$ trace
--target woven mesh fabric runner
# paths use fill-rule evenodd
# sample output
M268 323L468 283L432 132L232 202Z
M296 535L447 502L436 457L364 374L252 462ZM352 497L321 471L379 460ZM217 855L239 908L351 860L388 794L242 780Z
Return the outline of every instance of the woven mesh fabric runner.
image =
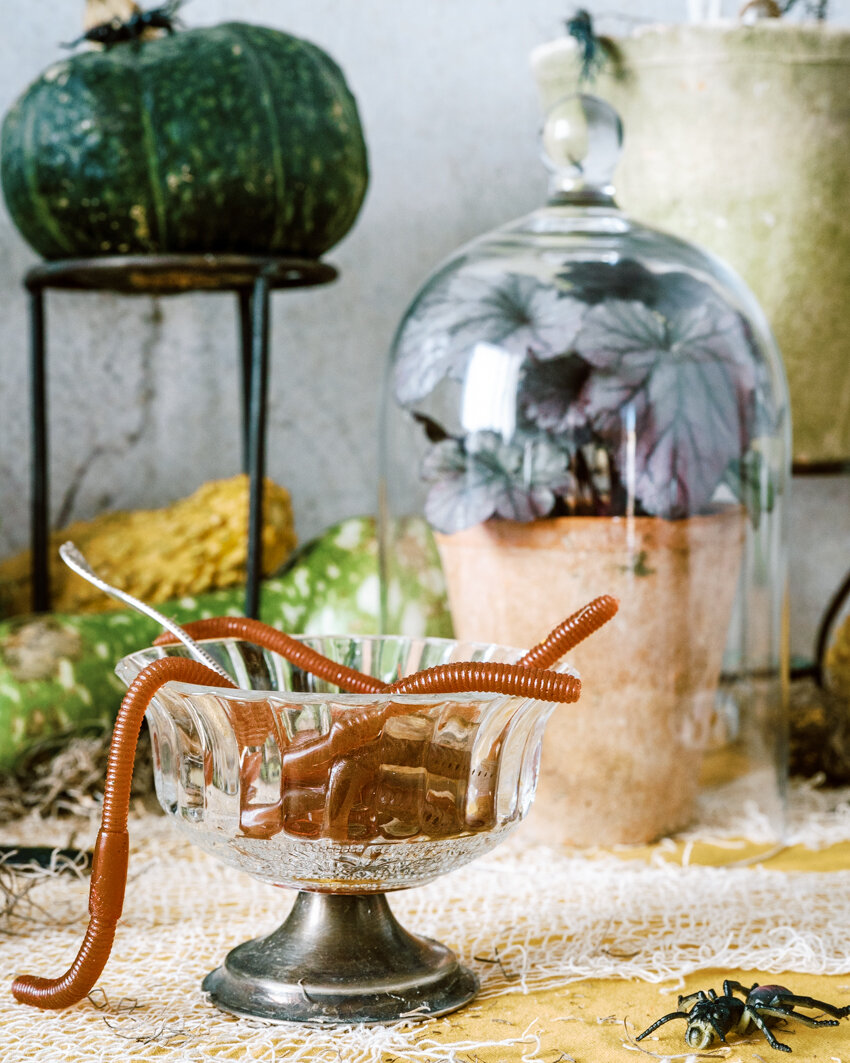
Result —
M182 1060L348 1060L364 1063L394 1060L555 1060L536 1016L544 1011L565 1059L582 1059L570 1045L582 1000L618 983L634 987L631 1003L643 995L657 1016L675 1008L675 995L658 996L659 990L678 991L693 972L747 970L837 977L850 971L850 793L802 786L793 789L789 830L783 847L759 838L759 821L747 822L744 809L705 808L702 823L687 835L649 848L616 852L560 851L524 844L521 830L491 854L422 888L391 895L391 907L407 929L448 943L482 979L482 994L472 1006L447 1019L385 1027L320 1029L290 1024L276 1026L233 1018L210 1006L200 989L201 980L238 942L270 932L283 920L294 896L223 866L187 842L164 816L147 813L132 818L130 876L124 913L107 969L89 999L64 1012L41 1012L16 1004L7 987L16 973L61 974L75 955L87 921L88 878L81 875L44 877L14 906L8 896L0 927L3 960L0 990L0 1059L5 1061ZM2 840L25 844L90 845L98 822L30 819L6 825ZM839 1004L850 1003L849 977L827 987ZM840 1049L823 1056L850 1059L850 1022ZM706 846L712 847L714 867L694 862ZM623 1022L615 1007L595 1022ZM611 1027L617 1047L626 1043L623 1029ZM670 1042L685 1047L679 1030L670 1030ZM748 1051L770 1053L764 1042Z

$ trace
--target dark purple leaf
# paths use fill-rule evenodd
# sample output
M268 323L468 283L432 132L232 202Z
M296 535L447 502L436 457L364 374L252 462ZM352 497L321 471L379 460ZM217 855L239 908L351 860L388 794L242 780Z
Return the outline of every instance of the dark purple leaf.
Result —
M431 484L425 503L425 517L437 530L447 533L458 531L489 519L495 511L503 477L489 463L470 459L461 440L447 439L437 444L428 451L423 462L422 473L423 479Z
M608 299L618 299L636 301L652 305L657 298L659 286L656 275L632 259L624 259L615 262L583 261L568 264L565 269L558 274L558 278L567 284L571 295L589 304L595 304Z
M570 294L586 303L593 305L609 300L636 301L669 317L696 306L719 301L714 289L709 285L684 272L675 270L655 273L633 259L622 259L614 262L584 261L570 263L558 275L559 279L567 284Z
M441 425L428 415L417 411L413 411L412 416L424 429L426 436L430 442L437 443L449 438L449 434Z
M665 516L680 516L700 511L710 500L730 463L747 449L752 390L755 384L748 348L737 314L714 303L684 312L671 322L639 303L609 301L590 310L577 340L577 350L595 369L581 397L580 410L618 452L621 477L626 473L624 450L628 429L633 429L636 462L634 489L638 502L649 513Z
M537 428L555 435L571 431L581 431L583 418L578 415L576 408L577 399L588 378L589 366L584 360L573 354L567 354L543 361L529 359L524 370L519 391L519 404L521 412L526 421Z

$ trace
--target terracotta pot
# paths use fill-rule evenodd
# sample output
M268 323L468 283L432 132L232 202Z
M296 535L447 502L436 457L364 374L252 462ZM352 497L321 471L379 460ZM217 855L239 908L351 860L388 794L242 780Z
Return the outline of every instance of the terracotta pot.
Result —
M457 637L529 648L569 613L599 594L612 593L620 599L619 615L569 656L584 681L579 704L558 709L547 724L537 797L523 830L542 841L584 846L648 842L684 826L692 814L703 752L711 727L716 689L740 571L746 517L738 509L676 522L655 518L565 517L524 524L495 520L450 536L437 536Z

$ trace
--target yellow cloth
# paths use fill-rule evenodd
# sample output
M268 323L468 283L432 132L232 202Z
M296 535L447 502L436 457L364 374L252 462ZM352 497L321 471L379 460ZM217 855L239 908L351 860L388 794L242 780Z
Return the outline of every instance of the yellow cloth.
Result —
M482 993L469 1007L443 1019L392 1027L329 1029L268 1025L230 1017L208 1004L200 990L201 980L236 943L272 931L284 918L292 896L223 866L191 845L163 815L135 815L131 823L130 883L113 954L91 999L63 1012L40 1012L15 1003L7 987L15 973L61 974L76 953L87 919L88 878L55 877L31 891L18 910L1 919L3 965L0 987L0 1060L12 1063L118 1060L228 1060L375 1063L442 1060L531 1063L632 1063L641 1056L628 1042L626 1026L633 1035L676 1006L676 994L721 986L723 978L779 984L838 1005L850 1003L850 901L850 832L844 827L845 808L826 848L812 850L799 843L783 849L720 838L716 842L685 840L610 854L529 849L520 832L492 853L428 886L391 895L391 906L405 927L451 945L482 978ZM795 1022L780 1032L798 1060L850 1060L850 1018L834 1028L812 1029ZM29 844L91 844L97 824L34 820L7 825L1 840ZM687 1058L683 1021L668 1023L638 1047L663 1058ZM757 1033L743 1041L735 1036L717 1058L748 1061L780 1058ZM746 953L760 962L742 969L732 963ZM49 926L41 922L41 909L25 903L34 902L51 913Z

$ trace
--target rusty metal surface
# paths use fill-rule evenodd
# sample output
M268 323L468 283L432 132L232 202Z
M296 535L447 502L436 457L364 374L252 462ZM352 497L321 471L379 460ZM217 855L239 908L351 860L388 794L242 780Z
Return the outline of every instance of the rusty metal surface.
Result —
M167 295L195 291L236 291L250 289L259 275L265 276L271 289L306 287L329 283L337 277L337 269L326 263L308 259L222 254L103 256L44 262L32 267L25 276L25 285L31 291L48 288L84 291L110 291L125 294Z

